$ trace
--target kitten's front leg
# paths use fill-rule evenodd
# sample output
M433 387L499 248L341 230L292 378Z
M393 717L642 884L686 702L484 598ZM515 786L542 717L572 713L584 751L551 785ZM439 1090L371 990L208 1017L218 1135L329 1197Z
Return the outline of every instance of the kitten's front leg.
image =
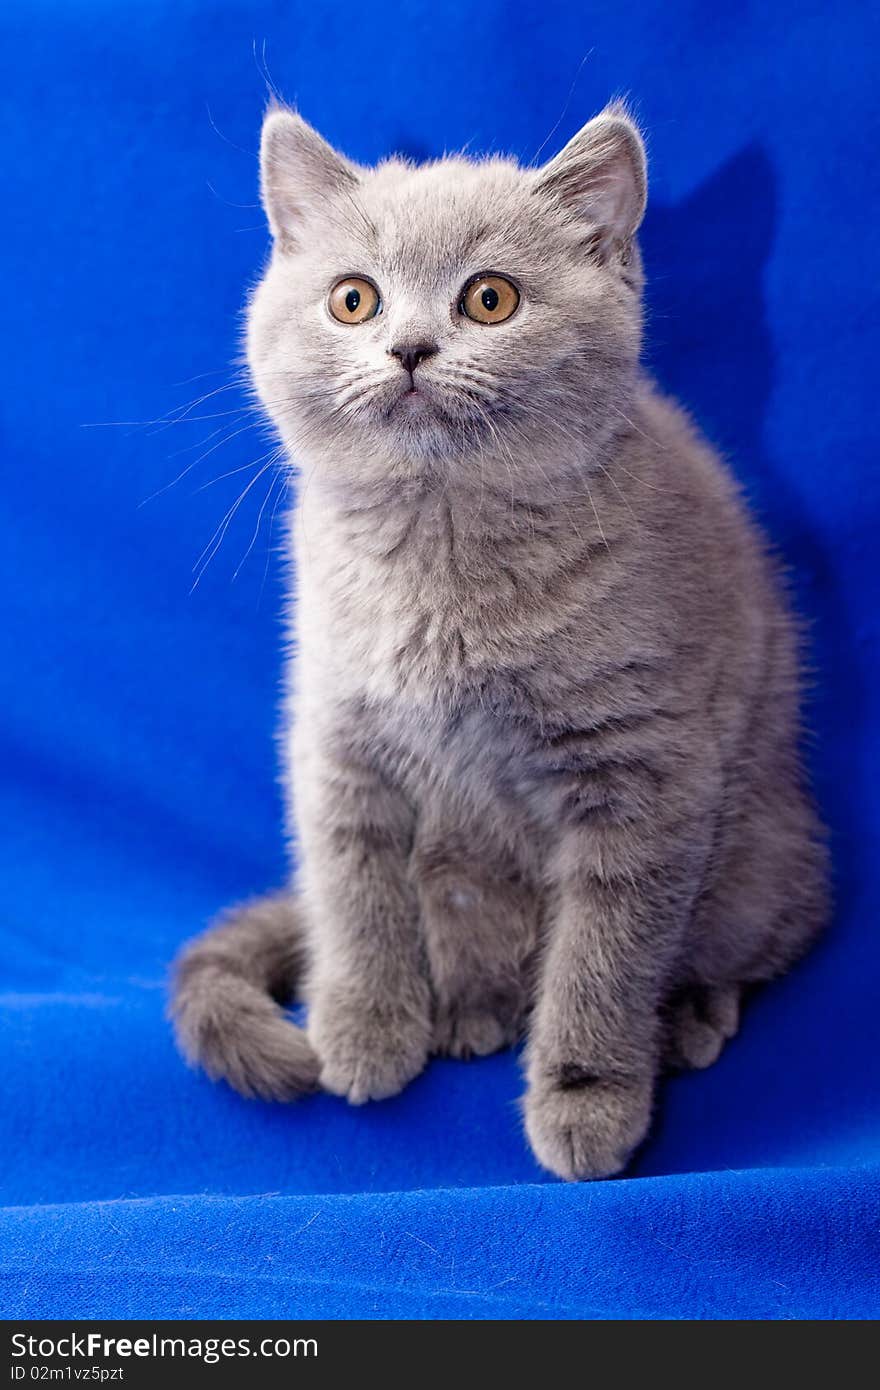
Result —
M300 824L303 859L303 882L314 941L314 967L310 990L309 1035L322 1063L320 1085L354 1103L385 1098L400 1091L425 1066L431 1034L431 1005L415 896L407 872L413 832L412 813L401 795L351 750L339 747L313 756Z
M556 856L556 909L550 927L528 1045L528 1088L524 1106L528 1137L540 1164L566 1179L604 1178L620 1171L648 1131L659 1064L660 1041L659 1008L663 986L680 941L687 905L683 884L672 889L677 873L655 877L646 866L644 877L614 855L614 833L567 832Z

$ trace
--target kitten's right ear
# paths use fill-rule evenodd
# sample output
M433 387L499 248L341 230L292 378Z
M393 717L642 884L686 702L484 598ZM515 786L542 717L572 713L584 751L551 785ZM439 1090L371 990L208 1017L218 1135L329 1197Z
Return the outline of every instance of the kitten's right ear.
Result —
M335 151L315 130L296 113L284 107L274 106L267 112L262 128L260 162L261 180L261 197L273 237L286 249L296 249L309 220L320 213L329 196L357 185L359 174L357 167Z

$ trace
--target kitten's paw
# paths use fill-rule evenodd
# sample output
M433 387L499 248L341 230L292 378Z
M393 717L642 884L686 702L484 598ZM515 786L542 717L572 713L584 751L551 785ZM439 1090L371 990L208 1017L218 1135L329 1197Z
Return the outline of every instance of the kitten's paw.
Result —
M668 1067L700 1069L708 1067L716 1061L726 1042L735 1035L739 1024L741 990L738 986L714 987L696 987L675 1001L671 1008L667 1028L665 1063Z
M646 1134L650 1123L653 1091L653 1082L635 1079L622 1081L573 1067L561 1068L556 1078L534 1082L525 1098L526 1129L531 1146L539 1164L566 1180L596 1179L609 1177L621 1171Z
M435 1021L432 1048L435 1053L465 1059L476 1056L487 1056L515 1042L517 1030L511 1025L507 1025L491 1011L456 1005L448 1005L439 1011Z
M430 1040L430 1029L427 1012L396 1010L384 1002L381 1007L364 1000L348 1000L343 1004L337 999L333 1008L322 1007L308 1033L321 1061L319 1083L324 1090L343 1097L353 1104L389 1098L400 1091L421 1072L427 1060Z

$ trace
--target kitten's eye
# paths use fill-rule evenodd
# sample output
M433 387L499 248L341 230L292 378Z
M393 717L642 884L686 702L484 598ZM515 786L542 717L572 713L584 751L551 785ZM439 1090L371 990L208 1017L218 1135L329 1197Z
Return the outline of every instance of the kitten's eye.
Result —
M373 317L380 311L381 303L377 289L368 281L359 277L347 277L336 284L330 292L328 306L333 317L341 323L350 324L359 324Z
M462 313L473 320L487 325L500 323L510 318L519 304L519 292L511 281L500 275L485 275L477 278L466 287L459 306Z

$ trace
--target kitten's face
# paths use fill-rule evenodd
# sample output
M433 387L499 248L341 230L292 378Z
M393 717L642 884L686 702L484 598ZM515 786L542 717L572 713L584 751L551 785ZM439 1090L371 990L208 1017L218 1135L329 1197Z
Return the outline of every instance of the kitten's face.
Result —
M643 201L635 130L622 116L601 117L543 171L523 170L511 162L450 159L417 169L395 160L368 172L347 163L290 112L268 116L263 149L263 194L276 240L272 261L251 305L248 348L257 391L292 450L348 484L433 475L459 481L479 476L487 459L513 486L526 484L536 454L553 438L562 469L581 467L592 437L607 431L626 398L639 350L640 316L638 273L632 239Z

